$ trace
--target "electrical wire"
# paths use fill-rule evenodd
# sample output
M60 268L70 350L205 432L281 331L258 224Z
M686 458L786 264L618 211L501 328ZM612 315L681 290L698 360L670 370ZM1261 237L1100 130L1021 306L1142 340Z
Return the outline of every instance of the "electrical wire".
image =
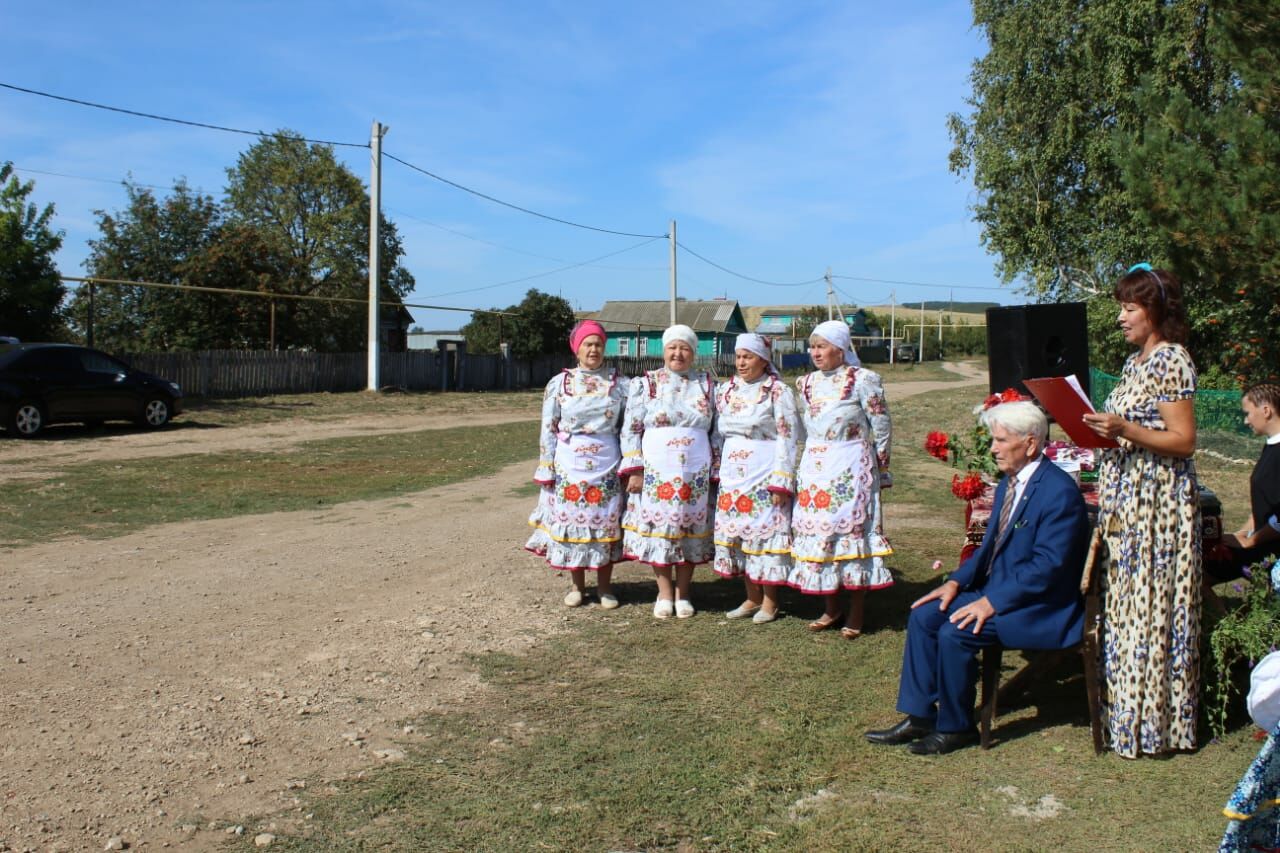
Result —
M665 234L657 235L628 232L603 228L579 223L545 214L507 202L438 175L395 156L383 150L383 156L419 173L438 181L491 202L546 220L586 230L615 235L651 239L666 239L669 235Z
M571 263L568 259L545 255L501 244L485 239L420 218L401 210L385 209L399 217L443 231L468 240L490 246L504 251L559 263ZM636 267L605 265L598 265L603 269L626 271L649 272L668 269L665 267Z
M929 283L909 281L903 281L844 275L833 275L832 277L838 279L876 283L909 286L926 287L944 289L997 291L1007 292L1008 288L1000 287Z
M721 265L692 250L677 239L677 246L689 254L709 265L738 278L748 281L761 284L784 287L794 287L807 286L822 281L823 277L800 282L791 282L787 283L764 280L744 275Z
M0 82L0 87L16 91L65 102L155 120L183 125L265 138L274 137L274 133L247 130L158 115L62 96ZM354 143L304 138L300 138L303 142L341 147L370 148L370 143Z
M150 288L274 299L368 305L368 300L345 297L331 297L308 294L292 294L229 288L219 288L203 286L91 277L59 276L62 281L93 285L98 284L117 286L133 286ZM400 301L379 300L378 305L386 307L408 307L425 309L490 314L509 316L520 316L515 313L492 309L468 308L412 303Z
M477 292L529 281L569 270L591 265L601 260L640 248L657 240L666 239L662 236L655 236L634 245L585 261L515 279L505 281L479 287L434 294L427 294L428 298L439 298L454 295Z
M113 184L118 186L123 183L129 183L118 179L110 179L31 169L11 164L15 171L24 173L59 177L70 179ZM141 183L131 183L132 186L165 191L173 189L172 185L168 187ZM197 188L196 192L204 192Z

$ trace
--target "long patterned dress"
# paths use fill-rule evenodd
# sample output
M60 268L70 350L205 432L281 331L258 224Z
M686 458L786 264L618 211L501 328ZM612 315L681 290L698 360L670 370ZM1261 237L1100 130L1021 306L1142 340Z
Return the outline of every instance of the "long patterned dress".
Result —
M625 405L624 387L615 370L572 368L551 379L546 387L542 411L539 461L533 480L543 486L537 506L528 522L535 529L524 548L545 558L551 567L562 570L605 569L622 557L622 539L620 525L624 495L618 475L621 457L619 436Z
M683 374L662 368L632 379L628 390L625 423L621 437L623 455L622 476L643 470L643 492L629 497L622 525L625 557L659 567L708 563L713 553L708 497L711 484L711 455L709 433L713 424L714 379L703 371L689 371Z
M831 371L815 371L797 379L806 444L797 473L797 494L793 515L793 567L788 583L807 594L830 594L842 589L881 589L894 582L882 559L893 552L884 535L880 497L880 472L889 468L891 424L879 374L864 368L844 365Z
M1125 757L1195 748L1198 699L1201 586L1201 531L1194 460L1158 455L1120 438L1121 448L1105 450L1099 472L1100 526L1110 553L1100 577L1103 602L1102 663L1105 685L1102 709L1111 748ZM1193 399L1197 377L1190 356L1180 344L1162 344L1141 361L1134 353L1126 362L1120 380L1107 399L1104 409L1150 429L1165 430L1156 403Z
M714 530L715 555L713 569L718 575L731 578L743 575L756 584L785 585L791 570L791 500L795 490L794 475L797 447L798 419L794 395L778 377L768 374L751 383L735 376L718 386L715 396L716 427L712 437L715 471L719 484ZM771 495L780 494L787 498L784 506L774 506Z

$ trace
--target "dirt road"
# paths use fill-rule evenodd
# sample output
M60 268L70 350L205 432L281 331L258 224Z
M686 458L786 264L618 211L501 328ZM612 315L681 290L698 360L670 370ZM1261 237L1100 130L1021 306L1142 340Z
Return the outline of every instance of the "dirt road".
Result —
M8 550L0 576L1 767L0 850L35 851L146 848L212 849L236 831L236 816L262 816L242 833L283 832L309 819L298 800L300 792L400 758L419 736L403 722L428 710L449 710L482 686L463 662L468 654L494 649L521 651L569 625L570 613L558 603L564 581L521 550L531 500L512 491L529 480L531 465L525 462L478 480L384 500L344 504L330 509L163 525L111 540L70 540ZM315 438L452 426L462 419L404 422L372 416L339 422L289 422L263 427L125 434L81 443L0 441L4 476L31 476L77 462L246 449L285 449ZM889 386L890 400L957 383L904 382ZM485 422L529 418L526 411L485 413ZM986 376L969 370L960 384L984 384Z

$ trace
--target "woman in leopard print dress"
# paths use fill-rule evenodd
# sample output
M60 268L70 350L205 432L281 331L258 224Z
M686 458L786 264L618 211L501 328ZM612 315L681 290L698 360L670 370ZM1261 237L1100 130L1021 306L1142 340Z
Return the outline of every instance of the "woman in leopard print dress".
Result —
M1103 413L1086 416L1085 420L1097 434L1116 440L1120 447L1104 451L1099 478L1101 527L1109 554L1100 575L1103 604L1102 628L1103 714L1111 749L1126 758L1195 748L1199 679L1201 552L1197 481L1193 459L1196 435L1193 402L1196 380L1194 364L1181 342L1187 336L1180 283L1174 274L1139 263L1117 282L1114 295L1121 306L1118 321L1127 341L1139 349L1127 358L1120 381L1107 399Z

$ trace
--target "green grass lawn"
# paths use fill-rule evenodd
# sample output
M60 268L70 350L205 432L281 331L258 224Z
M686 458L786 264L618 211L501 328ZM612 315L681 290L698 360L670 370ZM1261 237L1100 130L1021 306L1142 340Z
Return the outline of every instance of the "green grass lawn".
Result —
M1225 824L1219 809L1258 748L1239 713L1223 742L1205 744L1197 754L1135 761L1093 756L1081 674L1073 664L1035 686L1023 705L1002 710L994 750L969 749L936 759L864 743L862 730L891 723L908 603L938 582L929 565L935 557L953 563L960 546L962 506L946 489L952 471L920 450L926 431L966 427L981 390L963 389L909 398L895 405L895 487L886 494L898 585L869 598L866 636L854 643L805 630L820 604L795 594L783 594L784 620L762 626L725 621L720 614L740 601L740 586L697 571L694 594L702 612L692 620L657 622L648 613L654 587L647 571L625 564L616 575L625 606L616 612L573 611L573 631L545 642L529 655L486 654L473 660L488 687L460 709L412 720L419 734L407 760L339 787L337 794L307 793L304 809L312 815L301 835L282 834L272 848L290 850L803 850L1190 851L1214 849ZM1210 462L1202 474L1223 496L1235 494L1248 469ZM527 571L545 570L530 557Z

